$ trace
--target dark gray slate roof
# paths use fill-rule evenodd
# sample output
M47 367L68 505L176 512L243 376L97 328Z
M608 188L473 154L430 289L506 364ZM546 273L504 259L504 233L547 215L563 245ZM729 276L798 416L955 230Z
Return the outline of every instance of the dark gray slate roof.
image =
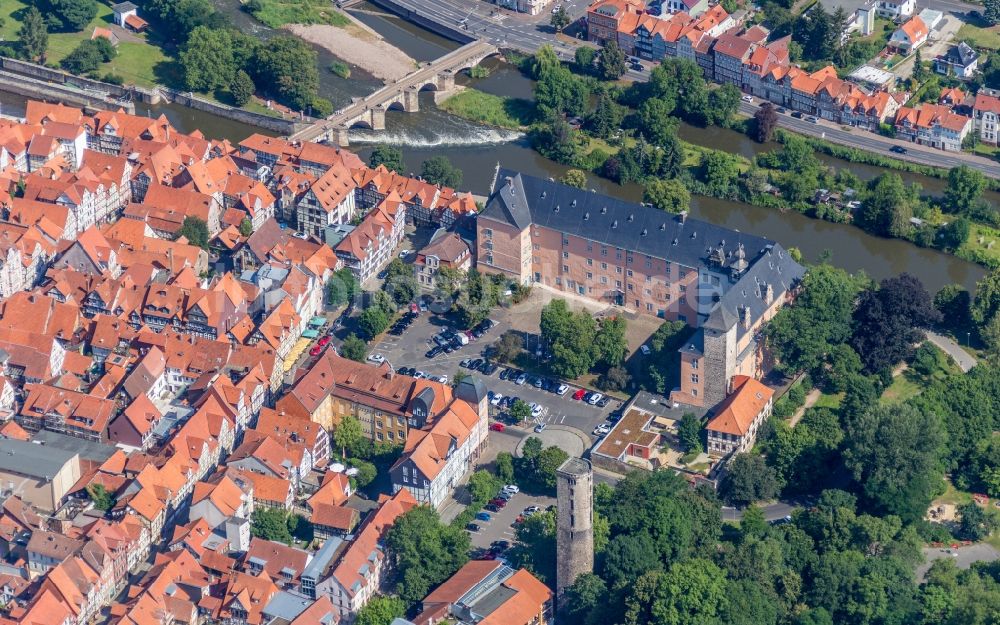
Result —
M959 44L950 48L944 57L950 62L954 64L958 64L964 67L969 65L979 58L979 54L965 42L960 42Z
M773 242L762 237L736 231L697 219L680 217L655 208L624 201L509 170L500 169L497 186L480 215L513 225L522 230L532 223L565 233L575 235L613 247L658 257L690 267L700 267L709 247L716 248L724 241L726 250L734 250L742 243L748 261L752 262Z
M455 397L467 402L477 407L482 400L486 398L487 394L487 390L484 384L478 377L472 376L468 376L461 381L455 388Z
M28 476L47 481L53 479L58 471L77 454L60 449L12 439L0 439L0 471L15 473Z

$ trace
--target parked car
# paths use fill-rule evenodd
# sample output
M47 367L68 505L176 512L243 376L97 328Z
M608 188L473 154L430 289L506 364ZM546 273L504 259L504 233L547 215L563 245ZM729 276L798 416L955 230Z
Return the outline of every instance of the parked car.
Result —
M802 112L798 111L793 111L790 115L794 118L801 119L803 116Z
M643 355L648 355L652 352L649 346L645 344L641 344L643 345L640 345L639 350Z
M495 504L489 503L484 506L484 509L490 512L494 513L499 512L501 508Z
M502 423L496 422L498 423L490 423L490 429L496 432L502 432L508 428Z
M815 116L808 116L807 118L806 116L806 121L816 124L820 120Z
M543 411L543 407L537 403L533 402L530 404L531 410L531 416L534 418L540 417Z
M544 384L544 378L537 377L532 380L532 385L536 387L537 388L543 388Z
M317 344L312 347L309 352L310 356L317 356L321 353L323 348L322 346Z
M520 373L515 380L515 384L519 385L523 385L527 380L527 375L524 373Z
M321 337L318 342L318 345L322 347L326 346L330 341L331 340L330 336L326 335L326 336Z
M377 353L373 353L368 356L367 360L373 362L377 364L381 364L385 362L385 357L382 355Z
M587 400L590 405L596 405L604 396L600 393L593 393L589 399Z
M422 379L426 377L425 373L419 370L415 370L412 375L415 379Z
M784 107L778 107L776 110L778 113L783 114L787 113L787 109Z
M507 380L512 371L510 368L504 368L501 372L499 376L500 380Z
M499 497L490 500L489 504L495 505L502 509L508 504L507 500Z
M486 362L482 370L481 370L483 374L487 375L491 375L496 372L499 366L494 363L490 362Z
M425 353L425 358L432 359L439 355L444 351L442 347L437 346Z
M511 544L508 540L498 540L493 542L490 546L491 550L504 551L510 548Z
M742 96L741 100L748 103L753 103L753 97L749 95L745 95L743 96Z
M612 426L607 423L601 423L594 429L593 434L596 436L604 436L611 432Z
M519 493L519 486L512 484L508 484L503 487L502 491L512 493L510 494L515 494Z
M536 433L540 433L544 431L546 429L547 425L544 423L539 423L534 427L533 431Z
M611 398L607 396L604 396L596 402L596 406L603 408L607 406L610 402Z
M447 384L450 378L446 375L441 375L436 378L436 381L442 384Z
M481 365L483 361L483 360L478 358L470 361L468 368L473 370L477 370Z
M467 530L474 533L479 532L480 528L480 526L475 523L468 523L466 526L466 530Z
M583 400L583 399L587 393L588 392L584 389L579 389L571 396L575 400Z
M490 401L490 404L496 407L500 406L500 405L504 398L502 394L497 393Z
M553 392L560 396L565 395L568 391L569 388L568 385L560 383Z
M488 522L492 520L492 516L487 512L480 512L475 515L476 519L480 521Z
M464 359L458 364L463 368L469 368L472 361L471 359Z
M537 513L541 511L541 507L536 505L532 505L527 507L523 510L522 514L529 515Z

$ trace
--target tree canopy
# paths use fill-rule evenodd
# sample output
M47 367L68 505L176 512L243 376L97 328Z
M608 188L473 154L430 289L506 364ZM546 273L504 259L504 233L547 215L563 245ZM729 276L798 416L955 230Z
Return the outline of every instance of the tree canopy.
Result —
M385 536L386 553L396 574L396 589L400 598L410 603L423 599L430 590L447 579L467 561L470 544L469 534L463 529L442 524L436 511L426 506L414 508L397 518Z

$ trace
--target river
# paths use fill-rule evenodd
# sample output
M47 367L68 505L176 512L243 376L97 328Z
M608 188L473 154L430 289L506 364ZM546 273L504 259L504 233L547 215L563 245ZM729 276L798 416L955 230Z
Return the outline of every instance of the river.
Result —
M771 238L786 247L798 247L808 261L814 261L828 253L832 263L850 271L863 270L876 280L907 271L919 276L931 293L947 284L958 283L972 290L986 271L980 266L933 250L921 248L904 241L874 237L852 226L815 220L794 212L782 212L714 198L694 197L691 206L691 215L725 226ZM465 172L462 187L481 195L487 194L498 164L538 176L559 178L568 168L543 158L531 149L522 133L485 127L452 116L434 106L431 94L422 95L420 113L388 112L387 131L351 130L352 148L366 159L377 143L389 143L403 148L406 174L418 172L422 161L437 155L447 156ZM361 5L365 12L354 12L355 16L384 36L386 40L418 60L430 60L459 45L367 5ZM173 104L139 108L138 114L165 115L183 133L199 129L208 137L238 141L259 129ZM350 79L341 79L325 69L335 57L319 48L320 94L339 104L374 90L379 82L356 70ZM460 77L459 82L497 95L531 98L532 83L511 66L493 59L486 61L492 72L485 80ZM738 132L723 129L682 126L679 133L685 141L750 156L776 146L757 144ZM238 9L238 0L215 0L215 4L243 30L267 38L275 34ZM642 198L639 185L621 185L590 175L589 184L596 192L636 201ZM882 169L820 155L824 162L836 168L847 167L864 181L880 174ZM901 173L905 181L922 185L926 192L936 194L942 191L943 181L916 174ZM23 98L0 93L3 113L14 114L23 109ZM1000 203L1000 195L990 194L989 200Z

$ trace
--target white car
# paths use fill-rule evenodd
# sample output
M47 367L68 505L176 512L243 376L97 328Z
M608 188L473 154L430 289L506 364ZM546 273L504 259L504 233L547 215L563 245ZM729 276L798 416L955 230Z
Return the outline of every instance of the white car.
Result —
M639 347L640 352L644 355L648 355L652 352L649 346L645 344L644 344Z
M556 394L561 396L566 394L567 393L569 389L568 385L564 384L559 384L559 385L556 390Z
M745 102L750 103L754 102L753 101L753 97L749 95L745 95L740 99Z
M415 379L422 379L426 377L427 377L425 373L421 371L418 370L413 373L411 377Z
M382 355L377 353L373 353L368 356L367 360L379 364L385 363L385 357Z
M401 251L400 251L398 255L399 259L404 259L408 257L412 254L412 250L405 249Z
M441 383L442 384L447 384L449 380L448 376L446 375L442 375L437 377L437 382Z
M606 423L599 424L594 430L593 433L596 436L604 436L608 434L612 429L610 425Z
M530 405L531 409L531 416L535 418L540 417L543 411L542 406L536 403L532 402Z
M519 487L513 484L509 484L502 487L502 492L513 494L519 493Z
M292 235L296 238L298 238L304 240L308 240L309 236L308 234L299 232L296 232Z
M494 396L490 401L491 405L495 406L499 406L504 397L502 394L497 393Z
M589 398L588 403L591 405L596 405L604 396L600 393L595 393Z
M523 373L517 377L515 381L515 384L519 385L523 385L525 383L527 379L527 375Z

